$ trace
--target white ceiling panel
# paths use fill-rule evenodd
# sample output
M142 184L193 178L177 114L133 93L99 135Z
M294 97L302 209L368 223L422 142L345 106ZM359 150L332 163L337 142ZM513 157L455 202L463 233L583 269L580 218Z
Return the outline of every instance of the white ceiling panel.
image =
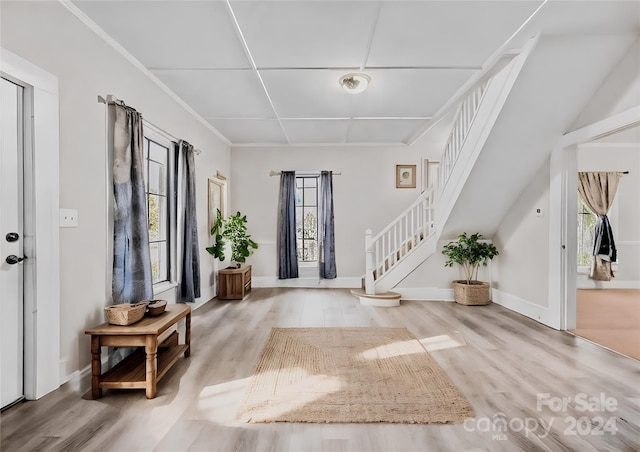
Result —
M413 1L383 2L381 7L375 35L373 39L367 66L416 66L439 67L480 67L519 27L535 10L542 1Z
M349 120L315 120L298 119L294 120L282 120L283 126L291 143L296 143L300 144L309 143L326 143L327 141L337 143L345 142L349 123Z
M152 71L157 77L201 115L206 118L213 117L252 118L275 118L274 114L266 95L255 72L250 70L162 70L164 71Z
M586 29L595 34L621 33L627 31L633 31L638 32L638 27L640 20L640 1L628 0L593 0L589 1L550 1L535 20L546 34L567 34L584 33Z
M430 117L477 71L458 69L387 69L385 70L371 70L367 71L372 80L367 90L358 96L359 100L356 116L361 117Z
M231 5L258 68L301 67L321 68L326 67L359 67L364 64L367 47L376 16L377 2L339 1L232 1Z
M403 143L416 132L416 130L424 124L423 120L409 119L354 119L350 124L347 142L352 143Z
M234 144L259 143L280 143L285 144L287 141L277 120L255 119L207 119L211 124Z
M232 23L226 2L193 1L73 1L78 7L112 37L148 68L247 68L251 66Z
M282 118L347 118L353 116L359 96L346 93L339 84L339 79L346 71L332 70L266 70L260 72L272 100L277 113Z
M489 57L499 52L518 29L506 50L516 50L533 35L542 34L533 56L539 52L548 35L569 35L576 40L593 39L595 47L612 35L636 38L640 25L640 1L596 0L426 0L422 1L258 0L71 0L80 11L77 16L91 27L88 17L161 80L167 87L235 144L366 143L401 143L421 137L431 117L450 101L453 110L457 106L453 95L485 65ZM356 96L344 92L337 82L342 75L362 69L373 78L370 87ZM587 56L569 54L564 57L589 62L596 70L601 63ZM423 138L432 143L433 129ZM541 4L541 9L524 25ZM553 64L543 70L554 71ZM77 10L65 3L73 13Z

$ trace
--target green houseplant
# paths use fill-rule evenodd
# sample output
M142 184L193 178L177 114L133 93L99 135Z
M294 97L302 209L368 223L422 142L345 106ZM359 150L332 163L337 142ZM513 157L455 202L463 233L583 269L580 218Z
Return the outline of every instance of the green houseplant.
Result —
M231 244L231 260L237 263L238 268L258 247L258 244L252 240L250 235L248 234L246 225L247 221L246 215L242 215L239 211L234 215L230 216L225 220L222 216L221 211L217 208L216 220L210 232L214 238L214 242L212 246L205 248L210 254L222 261L225 260L225 250L226 240Z
M490 303L490 297L489 284L477 280L478 270L480 265L487 266L489 261L499 254L495 246L491 243L479 241L483 236L479 233L469 235L465 232L458 236L457 240L450 242L444 246L442 252L448 259L445 263L445 267L451 267L455 264L462 266L465 274L465 280L453 280L454 294L456 302L466 305L484 305Z

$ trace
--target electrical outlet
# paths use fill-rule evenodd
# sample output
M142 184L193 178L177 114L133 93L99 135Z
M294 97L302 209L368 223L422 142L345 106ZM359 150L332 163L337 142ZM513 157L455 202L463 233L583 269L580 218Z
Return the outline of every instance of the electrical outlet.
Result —
M60 222L59 226L62 228L73 228L78 227L78 211L75 209L64 209L60 208Z
M538 217L542 217L543 215L542 209L541 208L537 208L536 211L536 216Z

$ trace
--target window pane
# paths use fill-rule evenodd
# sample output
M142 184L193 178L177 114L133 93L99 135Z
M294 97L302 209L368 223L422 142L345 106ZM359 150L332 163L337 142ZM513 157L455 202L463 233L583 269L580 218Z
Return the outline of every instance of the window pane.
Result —
M295 200L296 206L301 206L303 205L302 190L301 188L296 187L295 192Z
M304 237L307 239L317 239L317 221L316 216L318 211L314 208L305 207L304 220Z
M165 166L158 163L154 161L150 160L148 167L148 187L147 191L150 193L166 195L166 183Z
M592 214L578 197L577 227L578 229L577 234L578 238L577 249L577 265L581 267L589 266L591 262L592 251L594 240L594 232L596 221L596 216Z
M296 237L298 238L302 238L303 236L303 219L304 221L303 212L303 208L301 207L297 207L296 210Z
M304 202L305 206L315 206L317 203L316 192L316 188L311 187L313 188L305 188L304 191Z
M164 166L168 165L167 164L167 158L168 148L160 145L150 140L149 141L149 159L154 161Z
M155 243L150 243L150 251L152 274L152 280L153 284L168 280L166 255L166 242L157 242Z
M166 240L167 236L167 214L166 197L150 194L147 196L148 204L148 217L149 221L148 225L149 229L149 240L151 241Z
M298 239L297 242L297 247L296 251L298 260L302 261L303 259L303 243L302 239Z
M149 141L150 140L146 139L145 140L143 148L143 156L144 160L143 169L144 184L145 188L145 192L148 192L148 165L149 145Z
M306 246L307 258L304 260L311 261L317 261L317 243L315 240L311 240L306 242Z

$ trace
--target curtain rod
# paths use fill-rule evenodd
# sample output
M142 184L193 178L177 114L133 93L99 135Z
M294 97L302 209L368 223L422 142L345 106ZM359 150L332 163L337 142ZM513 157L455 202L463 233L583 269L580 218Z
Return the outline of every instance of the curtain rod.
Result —
M296 174L300 174L302 175L307 174L311 175L312 174L319 174L322 172L320 171L295 171ZM281 175L282 171L275 171L271 170L269 174L270 176L274 176ZM342 173L340 172L332 172L333 175L342 175Z
M98 103L102 103L106 105L126 105L124 101L118 99L113 95L110 94L105 97L98 95L97 98ZM160 131L170 137L175 141L179 141L172 135L161 128L148 121L145 119L146 122L154 128ZM201 152L201 150L194 148L194 151L198 156Z

